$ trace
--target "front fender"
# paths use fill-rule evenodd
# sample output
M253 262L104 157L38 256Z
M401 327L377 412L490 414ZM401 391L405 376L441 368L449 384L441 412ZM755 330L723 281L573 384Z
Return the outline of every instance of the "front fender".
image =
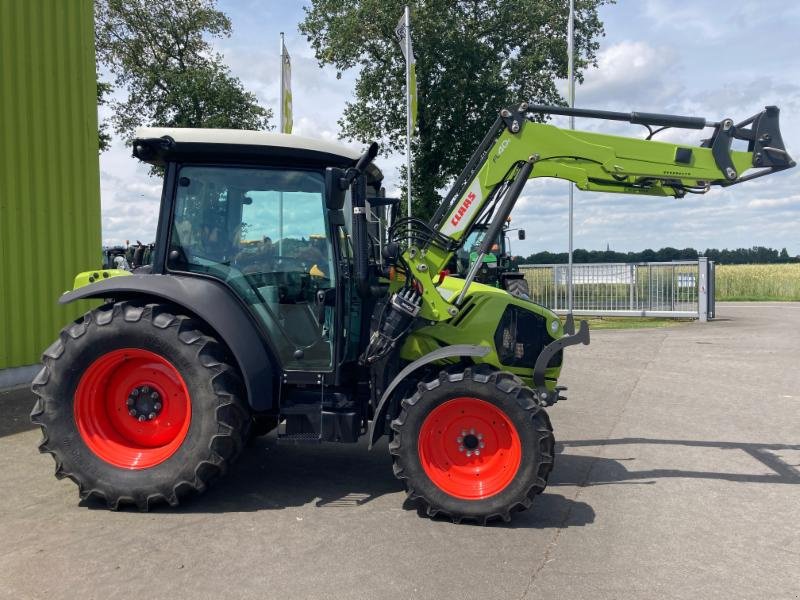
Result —
M265 411L275 407L276 363L262 341L257 324L247 310L224 284L207 278L175 275L134 274L124 277L114 277L97 281L63 294L59 299L59 303L66 304L80 299L97 298L165 300L181 307L202 319L229 348L238 364L246 389L250 406L257 411Z
M454 357L482 357L487 355L491 349L485 346L469 345L453 345L437 349L410 363L398 373L385 390L382 395L369 428L369 450L384 432L383 427L389 405L389 399L399 384L412 373L418 369L433 362Z

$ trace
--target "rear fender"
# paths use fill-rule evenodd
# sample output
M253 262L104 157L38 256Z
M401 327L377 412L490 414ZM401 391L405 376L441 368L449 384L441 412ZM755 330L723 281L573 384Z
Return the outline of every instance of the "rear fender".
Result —
M246 387L249 405L256 411L268 411L275 406L276 362L270 355L261 338L258 327L247 310L224 284L207 278L172 275L134 275L103 279L63 294L58 301L63 305L81 299L94 298L122 300L144 298L150 301L167 301L180 307L202 319L230 350L236 360Z

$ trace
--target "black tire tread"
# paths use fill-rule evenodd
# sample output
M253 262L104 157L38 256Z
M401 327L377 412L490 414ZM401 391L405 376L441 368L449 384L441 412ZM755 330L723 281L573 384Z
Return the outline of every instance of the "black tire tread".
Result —
M524 279L511 279L506 282L506 289L510 294L521 298L528 299L530 298L530 292L528 282Z
M50 454L55 462L55 476L60 479L69 478L77 485L81 501L93 497L105 502L109 509L117 510L123 505L135 505L140 511L148 511L152 506L162 503L178 506L182 498L191 493L201 494L213 480L225 473L230 463L237 458L249 434L250 414L239 392L243 387L237 371L224 361L225 352L220 343L203 332L203 324L192 317L173 313L175 307L161 304L140 304L133 302L123 301L91 310L71 324L63 328L57 340L43 352L41 369L32 382L32 390L36 397L30 420L41 428L42 438L38 447L40 452ZM210 372L209 381L220 402L215 412L219 431L210 441L206 456L194 466L193 477L182 479L145 496L116 495L87 485L78 472L66 471L58 448L49 444L47 410L49 402L57 401L58 391L52 384L51 375L68 346L75 340L86 334L91 327L104 327L119 319L129 322L146 322L159 329L174 328L176 341L193 348L198 362Z
M426 382L420 382L414 394L402 400L400 413L391 423L391 427L395 434L389 444L389 450L393 460L393 471L395 476L405 483L408 501L417 502L419 515L431 517L444 516L456 524L466 520L479 522L483 526L494 520L510 521L512 513L530 508L535 497L545 490L549 476L554 464L555 442L550 421L546 412L536 401L532 390L526 386L518 377L511 373L493 370L484 365L478 365L459 371L441 371L438 377ZM444 382L457 382L465 379L492 385L515 400L519 407L528 412L533 422L537 437L536 441L542 451L536 454L540 459L536 470L537 476L528 488L526 492L508 502L503 510L478 517L445 510L416 488L398 460L403 439L402 432L410 410L419 402L424 394L439 387Z

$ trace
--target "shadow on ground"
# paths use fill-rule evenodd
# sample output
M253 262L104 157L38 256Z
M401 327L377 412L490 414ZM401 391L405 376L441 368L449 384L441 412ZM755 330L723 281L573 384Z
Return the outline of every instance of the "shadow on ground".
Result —
M560 528L589 525L594 521L595 512L589 504L552 492L560 487L581 487L612 484L656 485L661 478L696 478L751 483L800 483L800 472L773 453L782 450L800 450L800 445L762 444L633 438L567 441L557 444L556 466L547 492L536 500L533 510L517 513L508 528ZM201 497L190 499L176 510L163 505L155 510L162 514L244 512L298 507L312 504L319 509L358 507L387 494L397 495L396 502L407 510L415 510L415 505L403 501L403 486L393 475L385 440L369 453L364 444L352 445L329 444L308 446L278 444L272 436L252 443L226 477ZM753 457L772 470L770 474L738 474L665 468L637 471L629 468L637 458L608 458L570 454L570 448L612 446L622 447L643 444L675 445L677 453L681 446L739 449ZM90 499L82 504L91 509L105 507Z
M556 469L549 485L583 486L624 483L655 484L657 479L668 478L709 479L745 483L800 484L800 470L783 460L778 454L781 450L800 451L800 444L772 444L637 438L617 438L619 439L565 441L557 443ZM675 452L679 452L681 447L709 448L743 451L772 471L765 474L730 473L663 468L642 470L629 469L627 465L632 465L636 457L615 458L569 455L569 448L592 447L623 447L633 445L658 445L675 447ZM568 467L561 468L566 461Z
M317 445L302 445L280 444L271 435L252 442L227 475L202 496L187 499L178 509L162 505L152 509L159 514L241 512L283 509L311 504L321 510L332 508L356 508L388 494L395 494L397 506L410 511L416 510L416 505L405 500L404 485L394 477L386 442L382 441L371 451L367 451L365 442L354 445L329 444ZM511 528L557 528L586 525L593 522L595 513L587 503L570 499L558 493L547 493L536 499L535 510L515 514L511 524L500 524ZM105 503L91 498L80 503L88 509L105 509Z

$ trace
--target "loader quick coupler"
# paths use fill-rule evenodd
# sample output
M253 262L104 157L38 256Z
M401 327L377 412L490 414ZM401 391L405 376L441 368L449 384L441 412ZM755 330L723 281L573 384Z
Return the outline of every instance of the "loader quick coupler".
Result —
M560 393L564 389L557 387L550 391L546 385L545 372L552 358L566 347L578 344L588 345L590 341L589 327L587 321L581 321L578 332L574 334L574 324L569 313L565 329L568 333L544 347L535 363L532 377L535 388L536 399L541 406L551 406L561 399Z

